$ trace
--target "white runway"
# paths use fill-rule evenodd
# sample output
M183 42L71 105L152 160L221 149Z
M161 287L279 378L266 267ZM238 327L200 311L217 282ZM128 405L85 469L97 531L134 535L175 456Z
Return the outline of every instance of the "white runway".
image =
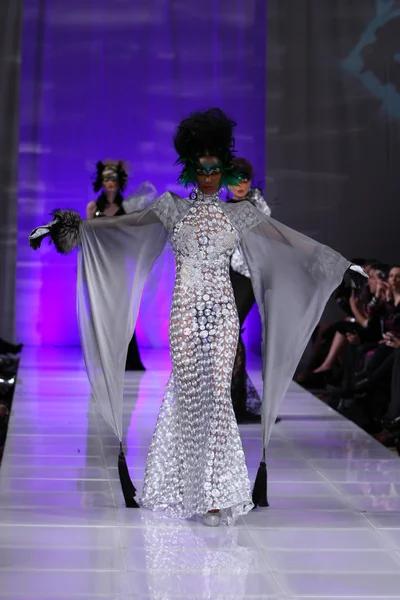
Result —
M23 353L4 458L0 470L0 598L42 599L167 600L175 598L220 600L324 598L400 598L400 458L293 383L280 413L284 420L275 426L267 458L270 508L253 510L233 528L207 528L200 522L171 520L147 511L124 508L117 472L118 442L89 401L89 388L78 350L51 349L40 352L28 349ZM148 370L144 375L127 374L124 418L130 473L140 491L145 459L169 370L168 358L160 353L143 354ZM251 479L253 480L260 460L260 425L240 426ZM249 370L257 386L262 382L257 368Z

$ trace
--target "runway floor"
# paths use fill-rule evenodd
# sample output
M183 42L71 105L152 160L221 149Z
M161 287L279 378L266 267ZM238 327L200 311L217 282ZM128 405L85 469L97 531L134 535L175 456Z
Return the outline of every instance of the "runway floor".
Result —
M171 520L144 510L125 509L120 491L117 469L118 442L89 401L89 389L79 352L71 349L49 349L40 353L27 349L22 356L4 459L0 469L0 598L48 599L167 600L171 598L224 600L303 598L371 598L400 598L400 458L293 383L280 413L284 420L275 426L268 455L270 508L253 510L234 527L207 528L200 522ZM149 370L143 375L127 374L124 423L127 430L128 462L133 480L140 491L146 455L169 370L168 358L160 353L143 354ZM260 426L248 425L240 427L250 474L253 481L260 459ZM262 383L255 358L250 372L257 387Z

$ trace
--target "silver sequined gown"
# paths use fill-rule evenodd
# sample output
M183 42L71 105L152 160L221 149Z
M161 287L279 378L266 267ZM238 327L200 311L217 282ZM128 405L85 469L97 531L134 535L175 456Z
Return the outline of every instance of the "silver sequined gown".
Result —
M175 227L171 236L176 265L176 277L169 329L170 344L173 369L169 380L147 460L142 499L143 506L153 510L162 510L170 516L186 518L220 508L223 522L230 524L252 508L250 485L242 446L231 400L231 380L239 333L239 322L229 274L230 258L238 243L238 235L219 203L218 196L207 197L199 194L186 216Z

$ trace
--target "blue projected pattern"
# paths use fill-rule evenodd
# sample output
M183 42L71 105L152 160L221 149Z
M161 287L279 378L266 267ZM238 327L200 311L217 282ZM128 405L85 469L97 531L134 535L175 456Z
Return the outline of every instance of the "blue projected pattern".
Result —
M358 78L366 89L382 102L381 108L385 113L400 119L400 0L376 0L376 13L374 17L368 24L356 46L349 56L342 63L343 68Z

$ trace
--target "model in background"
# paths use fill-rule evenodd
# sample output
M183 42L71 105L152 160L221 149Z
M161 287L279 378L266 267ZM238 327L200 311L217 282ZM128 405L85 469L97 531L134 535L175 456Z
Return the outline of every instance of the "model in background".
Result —
M148 182L144 183L131 195L125 200L122 194L128 182L128 176L127 169L123 161L116 161L108 160L103 162L99 161L96 165L96 172L93 184L93 188L95 192L101 192L97 199L88 203L86 210L87 218L90 219L105 216L118 216L142 209L157 197L157 192L153 185ZM125 370L143 371L145 368L142 363L138 346L135 331L128 348Z
M237 422L241 424L246 423L260 422L261 399L246 370L246 352L242 337L244 323L255 302L255 298L252 285L250 272L239 245L234 252L231 259L230 275L239 318L240 332L232 379L232 399ZM253 170L251 163L244 158L235 158L232 162L239 180L237 185L228 187L233 197L227 200L228 203L236 203L244 201L249 201L259 210L267 216L271 216L271 210L264 197L261 189L252 186Z

